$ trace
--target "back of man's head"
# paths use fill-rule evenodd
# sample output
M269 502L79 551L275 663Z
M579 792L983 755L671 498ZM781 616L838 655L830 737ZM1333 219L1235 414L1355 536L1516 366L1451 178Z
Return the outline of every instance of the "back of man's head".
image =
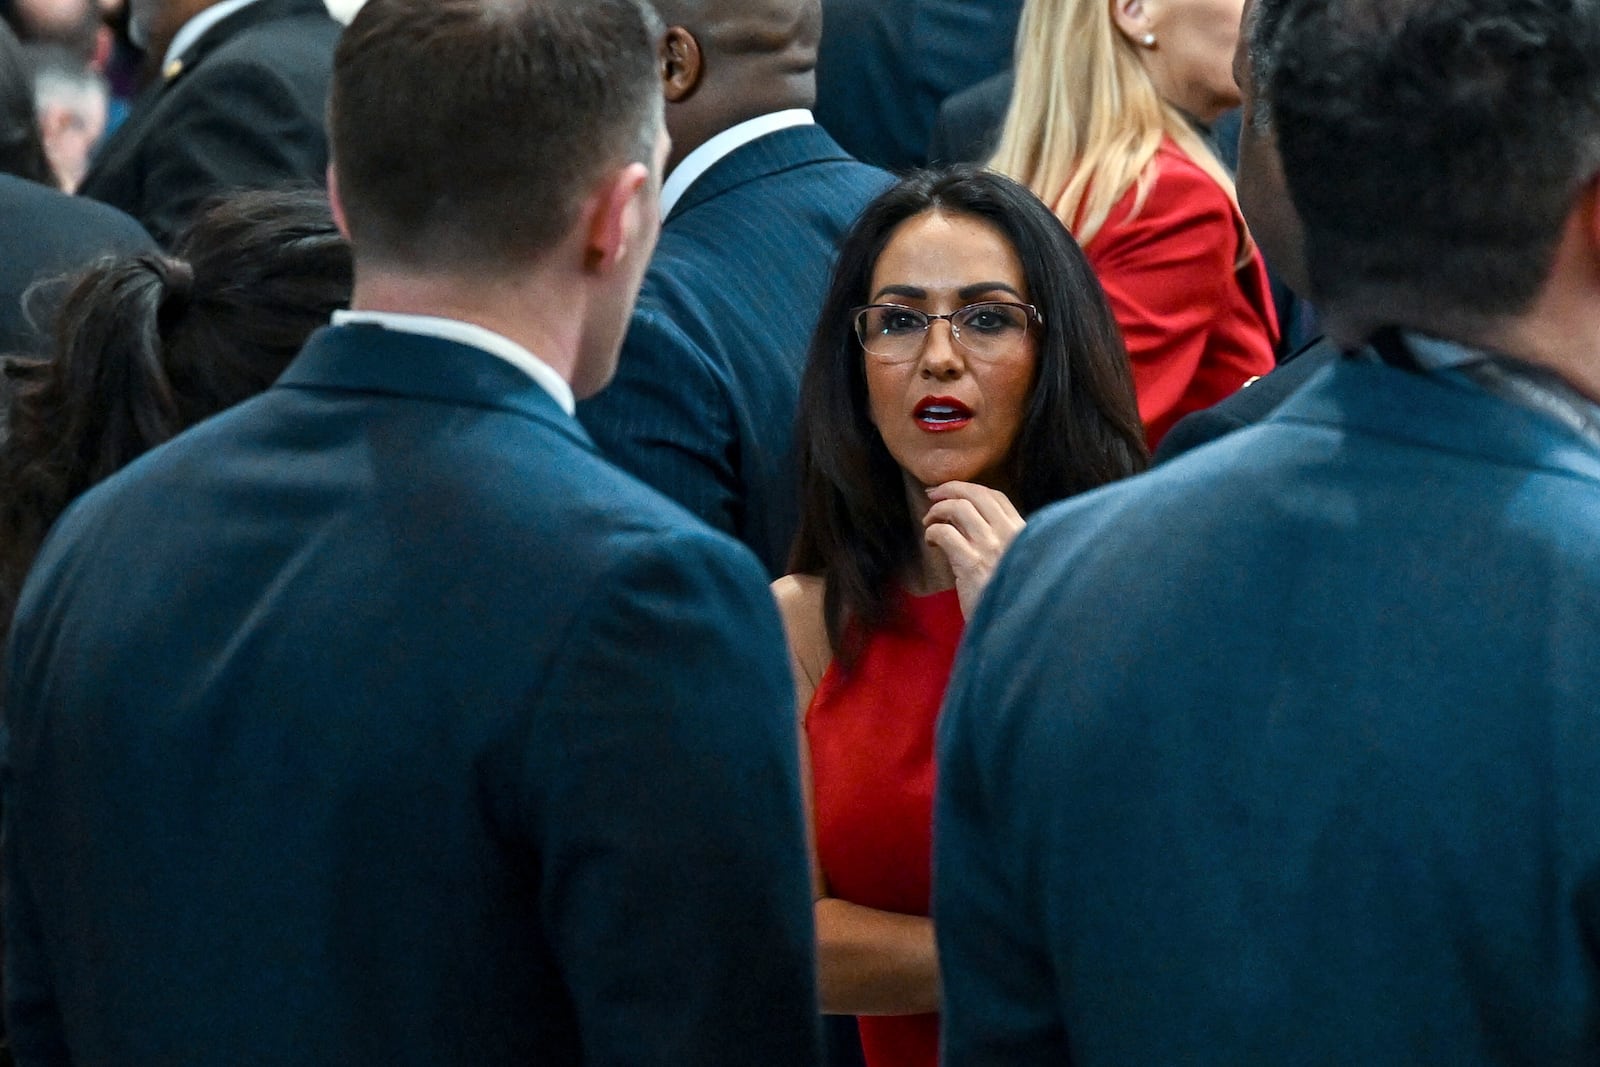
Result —
M1273 39L1269 94L1287 181L1306 232L1306 253L1314 299L1333 316L1376 300L1417 309L1410 325L1425 328L1440 322L1489 323L1527 310L1551 274L1557 246L1581 188L1600 167L1600 5L1594 0L1293 0Z
M682 26L694 32L708 51L729 56L763 55L789 52L797 49L810 53L813 63L821 32L822 16L821 0L653 0L653 7L665 24Z
M1251 118L1260 129L1271 125L1270 83L1277 64L1278 35L1285 17L1294 0L1246 0L1241 31L1240 46L1246 51L1248 62L1241 72L1245 80L1239 87L1251 113Z
M533 263L568 234L592 185L609 169L639 161L653 168L662 106L654 55L660 26L648 6L633 0L369 0L346 30L336 50L329 113L331 151L339 201L359 262L391 268L475 275Z
M816 102L815 73L822 23L821 0L654 0L654 8L669 28L661 45L663 91L670 106L667 117L673 140L672 165L707 140L739 122L778 110L810 107Z

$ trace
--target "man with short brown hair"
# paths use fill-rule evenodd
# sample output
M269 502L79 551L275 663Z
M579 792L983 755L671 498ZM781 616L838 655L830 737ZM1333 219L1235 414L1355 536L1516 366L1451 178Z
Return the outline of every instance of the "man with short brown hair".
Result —
M788 657L765 578L753 556L604 461L573 417L574 401L605 384L658 228L659 175L665 154L650 11L630 0L369 0L340 44L332 83L332 194L356 258L353 306L313 338L272 389L158 449L86 495L54 530L21 597L11 644L4 791L8 1009L19 1063L649 1067L812 1067L817 1046L811 906Z

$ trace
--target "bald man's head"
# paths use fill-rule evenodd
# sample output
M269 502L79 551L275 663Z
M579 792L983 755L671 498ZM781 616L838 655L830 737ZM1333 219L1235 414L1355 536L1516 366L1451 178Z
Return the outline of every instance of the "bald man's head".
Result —
M711 137L749 118L792 108L809 108L815 101L815 68L822 21L821 0L653 0L657 11L668 28L660 46L667 121L674 145L669 168Z
M697 37L703 50L715 55L736 57L781 56L802 59L808 54L813 67L821 31L822 13L820 0L656 0L655 7L665 24L684 28Z

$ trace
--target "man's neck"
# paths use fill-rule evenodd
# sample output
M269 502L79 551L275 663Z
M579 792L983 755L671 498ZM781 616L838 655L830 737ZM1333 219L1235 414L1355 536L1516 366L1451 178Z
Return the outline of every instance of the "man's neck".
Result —
M1490 316L1474 314L1471 308L1427 309L1424 289L1409 293L1397 287L1354 294L1339 307L1328 307L1325 322L1330 338L1344 347L1362 343L1380 327L1393 326L1509 357L1551 372L1589 401L1600 404L1600 238L1590 220L1600 201L1592 188L1568 216L1545 280L1531 302L1515 313Z
M738 92L704 88L687 102L670 106L678 110L668 118L673 140L666 167L668 174L690 154L720 134L752 119L782 111L813 108L816 100L814 74L809 72L802 78L774 77L769 70L751 70L746 78L736 69L722 71L722 77L742 89Z
M534 275L518 283L488 282L480 278L450 278L360 267L351 302L351 310L427 316L469 323L497 333L537 356L569 383L573 380L578 355L583 294L562 292L548 279Z

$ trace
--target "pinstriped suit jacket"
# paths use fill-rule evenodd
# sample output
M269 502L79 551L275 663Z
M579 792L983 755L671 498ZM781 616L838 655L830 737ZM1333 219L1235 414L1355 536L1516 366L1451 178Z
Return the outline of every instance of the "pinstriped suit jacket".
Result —
M838 244L860 211L893 180L886 172L854 161L818 125L779 130L742 147L717 163L692 185L668 217L635 310L614 382L596 398L579 405L579 418L609 458L711 524L750 545L774 576L782 573L797 520L793 427L801 370Z

